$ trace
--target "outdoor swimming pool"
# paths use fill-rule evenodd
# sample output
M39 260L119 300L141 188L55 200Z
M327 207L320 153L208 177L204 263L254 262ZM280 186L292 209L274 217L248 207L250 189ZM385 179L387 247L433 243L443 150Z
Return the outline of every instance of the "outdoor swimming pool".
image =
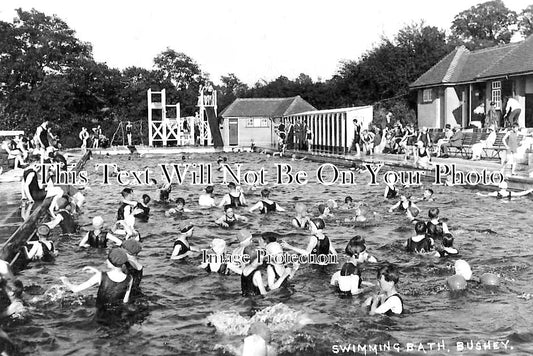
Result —
M238 344L243 336L223 336L205 322L213 312L233 310L248 318L255 311L281 302L295 310L309 313L315 323L291 332L272 334L281 355L315 355L334 354L334 345L378 345L399 343L404 354L407 343L423 344L429 353L429 343L444 342L447 350L431 351L432 355L457 354L456 342L500 341L513 348L503 352L527 355L533 353L532 302L518 297L525 293L533 293L531 285L533 235L530 228L533 203L530 197L511 201L477 197L476 190L459 187L434 187L437 199L434 203L420 203L424 217L431 206L439 207L455 237L455 244L464 259L469 262L476 276L489 271L499 274L502 282L500 287L492 289L470 285L467 292L453 295L445 287L445 278L452 274L454 260L408 254L403 251L403 242L413 234L413 228L403 215L390 213L388 209L394 202L383 200L383 185L368 186L368 172L357 177L358 184L351 186L317 184L312 173L308 185L267 185L272 189L271 198L287 209L287 213L264 215L244 213L250 220L231 231L217 227L213 221L223 213L221 209L201 210L196 203L203 186L187 184L173 187L172 198L183 197L194 212L186 214L185 221L163 216L167 206L152 204L150 222L135 224L144 239L140 260L146 267L141 285L144 295L133 322L108 325L94 321L96 288L85 291L80 298L69 294L57 300L48 299L31 305L26 319L11 322L4 328L23 353L45 355L140 355L210 355L223 353L216 345ZM302 266L292 281L292 288L251 300L241 296L240 278L234 275L222 276L198 269L200 258L173 262L169 258L178 227L191 221L197 227L190 244L206 248L215 236L230 241L235 240L238 228L246 228L253 232L273 231L285 235L284 240L303 248L308 244L307 232L295 231L290 224L295 202L305 202L311 215L318 215L317 205L331 198L341 201L348 195L367 203L382 219L357 226L334 221L351 215L340 211L332 221L326 221L325 231L338 251L341 263L347 259L343 252L350 238L357 234L366 237L368 251L380 261L392 262L400 267L401 275L398 290L403 297L406 313L396 317L368 316L359 306L368 294L347 299L339 297L329 285L331 276L340 266L331 265L324 269L313 266ZM28 292L38 293L60 284L59 277L65 274L78 283L91 276L80 270L87 265L104 268L106 251L83 250L78 247L80 236L56 237L59 254L54 264L33 264L18 276L27 286L36 285ZM96 163L117 163L124 170L141 170L147 167L159 172L156 165L181 161L181 156L128 158L128 156L97 158L86 163L91 189L87 194L86 207L79 223L89 229L92 217L102 215L109 227L115 220L122 187L114 184L100 186L101 172L93 170ZM275 163L290 163L294 169L314 173L321 164L244 153L228 155L228 164L243 163L243 168L257 170L263 167L272 175ZM186 162L215 163L217 155L193 154ZM377 265L368 264L363 267L363 280L375 282ZM135 189L137 198L146 193L157 199L155 187L141 186ZM259 189L247 196L248 204L254 204L261 197ZM226 193L226 188L218 183L215 187L216 202ZM410 188L414 195L422 196L421 188ZM220 172L214 171L215 183L221 182ZM395 350L388 352L378 350L377 354L398 354ZM161 182L158 172L154 177Z

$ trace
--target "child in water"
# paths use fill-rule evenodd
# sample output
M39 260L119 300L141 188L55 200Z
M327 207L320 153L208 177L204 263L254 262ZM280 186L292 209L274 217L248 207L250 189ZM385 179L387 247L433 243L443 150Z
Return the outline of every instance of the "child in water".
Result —
M199 201L198 202L199 206L204 207L212 207L216 206L213 196L214 187L212 186L207 186L204 191L205 191L205 194L201 194L199 197Z
M81 247L106 248L108 240L110 240L118 246L122 245L122 240L110 233L103 230L104 222L103 218L101 216L97 216L92 219L93 230L88 232L82 239L79 244L80 248Z
M43 224L38 227L37 232L38 237L38 241L29 241L28 246L24 246L23 250L28 260L40 260L46 262L52 262L55 258L57 256L57 252L52 241L48 240L48 237L50 233L50 229L47 225Z
M361 292L360 288L362 282L360 269L357 266L359 254L363 251L360 244L353 237L348 243L345 249L345 253L349 256L349 260L343 264L340 271L335 272L332 277L330 284L336 286L341 294L352 295L357 294Z
M306 206L302 203L296 203L295 207L296 215L292 220L292 225L297 228L302 229L306 229L308 228L309 220L309 216L308 218L307 213Z
M333 260L336 260L337 254L329 238L322 232L325 227L324 219L318 218L311 219L309 224L310 230L313 235L309 238L307 249L303 249L292 246L286 242L282 242L281 247L292 250L302 255L316 256L316 260L319 264L323 265L329 262L333 263Z
M255 205L250 208L249 212L253 212L258 209L260 213L264 214L277 211L280 212L284 212L285 210L276 203L269 198L270 192L269 188L264 188L261 192L261 200L255 204Z
M408 252L422 253L426 253L431 251L433 247L433 240L426 235L426 224L422 221L418 221L415 225L415 230L416 236L411 237L407 240L405 244L406 250Z
M224 208L224 215L219 218L215 221L216 224L224 228L228 228L232 227L238 222L247 222L248 220L247 218L241 215L235 214L231 205L226 205Z
M194 226L191 225L181 229L180 234L177 240L175 241L170 259L176 260L185 258L191 255L191 251L195 252L199 252L199 248L191 247L188 239L193 236Z
M185 200L182 198L177 198L176 201L176 205L175 207L170 209L165 212L165 216L178 216L183 214L184 213L192 213L193 211L189 209L185 208Z
M369 298L364 302L364 306L370 307L370 315L379 314L384 314L390 316L395 314L397 315L403 313L403 301L396 289L396 285L399 280L399 274L396 268L391 264L387 264L380 268L377 275L378 283L380 289L380 293Z
M437 244L436 249L435 255L436 257L440 257L455 256L459 254L458 250L453 247L453 245L454 239L452 234L448 233L444 233L442 238L442 242L441 244Z
M99 285L96 301L96 305L101 308L128 303L133 283L133 277L124 273L122 269L124 265L128 260L126 252L120 248L114 248L109 252L107 262L108 272L100 271L92 267L84 267L83 270L87 272L94 272L93 276L83 283L76 285L69 282L68 278L63 276L60 279L66 287L75 293L85 290L95 285Z

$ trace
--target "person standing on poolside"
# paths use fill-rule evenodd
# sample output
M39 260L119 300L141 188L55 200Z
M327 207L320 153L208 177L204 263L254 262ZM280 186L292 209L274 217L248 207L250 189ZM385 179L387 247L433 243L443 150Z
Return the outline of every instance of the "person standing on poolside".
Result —
M87 141L89 138L89 134L86 128L87 127L82 127L82 128L79 134L79 137L82 142L81 148L83 151L85 153L87 149Z
M485 128L486 128L494 127L495 131L500 125L500 117L495 107L495 102L491 101L485 117Z
M502 141L506 149L505 155L502 157L501 168L503 174L505 169L507 164L511 165L511 174L516 176L516 155L518 147L518 131L519 127L518 123L513 123L511 130L507 131L507 132L503 138Z
M517 125L518 125L518 121L521 111L521 107L519 102L515 99L513 97L507 96L507 100L504 118L505 127L513 127L515 123Z
M128 144L128 146L132 146L132 126L130 121L128 121L126 127L126 133Z

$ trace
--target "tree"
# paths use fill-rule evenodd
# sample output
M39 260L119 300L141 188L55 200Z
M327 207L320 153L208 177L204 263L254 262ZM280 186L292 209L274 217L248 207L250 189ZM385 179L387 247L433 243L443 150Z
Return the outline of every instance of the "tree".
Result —
M519 29L523 36L527 37L528 36L532 34L533 34L533 5L530 5L523 10L522 11L518 17L518 23Z
M163 78L171 81L178 90L187 90L192 83L197 82L203 82L202 73L197 63L190 57L184 53L167 48L167 49L154 58L154 63L156 70L160 70L163 75Z
M471 49L483 48L501 44L509 43L514 32L516 32L515 26L517 22L517 16L515 12L508 9L501 0L493 0L474 6L467 10L463 11L454 17L451 28L453 37L462 42Z

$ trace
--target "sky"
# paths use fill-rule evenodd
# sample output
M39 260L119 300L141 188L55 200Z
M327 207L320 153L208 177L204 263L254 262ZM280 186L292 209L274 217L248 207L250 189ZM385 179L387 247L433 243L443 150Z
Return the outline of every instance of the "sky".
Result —
M120 69L137 66L149 69L153 67L153 58L168 47L193 58L215 83L220 83L220 76L234 72L243 82L252 85L261 80L271 81L281 75L294 79L301 73L309 74L314 80L327 80L335 73L341 60L355 60L378 43L382 36L393 37L403 26L422 20L427 24L448 30L455 15L483 1L480 0L408 1L380 0L361 1L355 0L261 0L205 0L189 1L171 0L133 1L110 0L77 1L67 0L2 0L0 4L0 20L12 22L17 7L26 10L33 8L48 15L54 14L66 21L70 28L75 29L78 39L92 43L94 59ZM533 2L529 0L503 0L507 7L518 12Z

